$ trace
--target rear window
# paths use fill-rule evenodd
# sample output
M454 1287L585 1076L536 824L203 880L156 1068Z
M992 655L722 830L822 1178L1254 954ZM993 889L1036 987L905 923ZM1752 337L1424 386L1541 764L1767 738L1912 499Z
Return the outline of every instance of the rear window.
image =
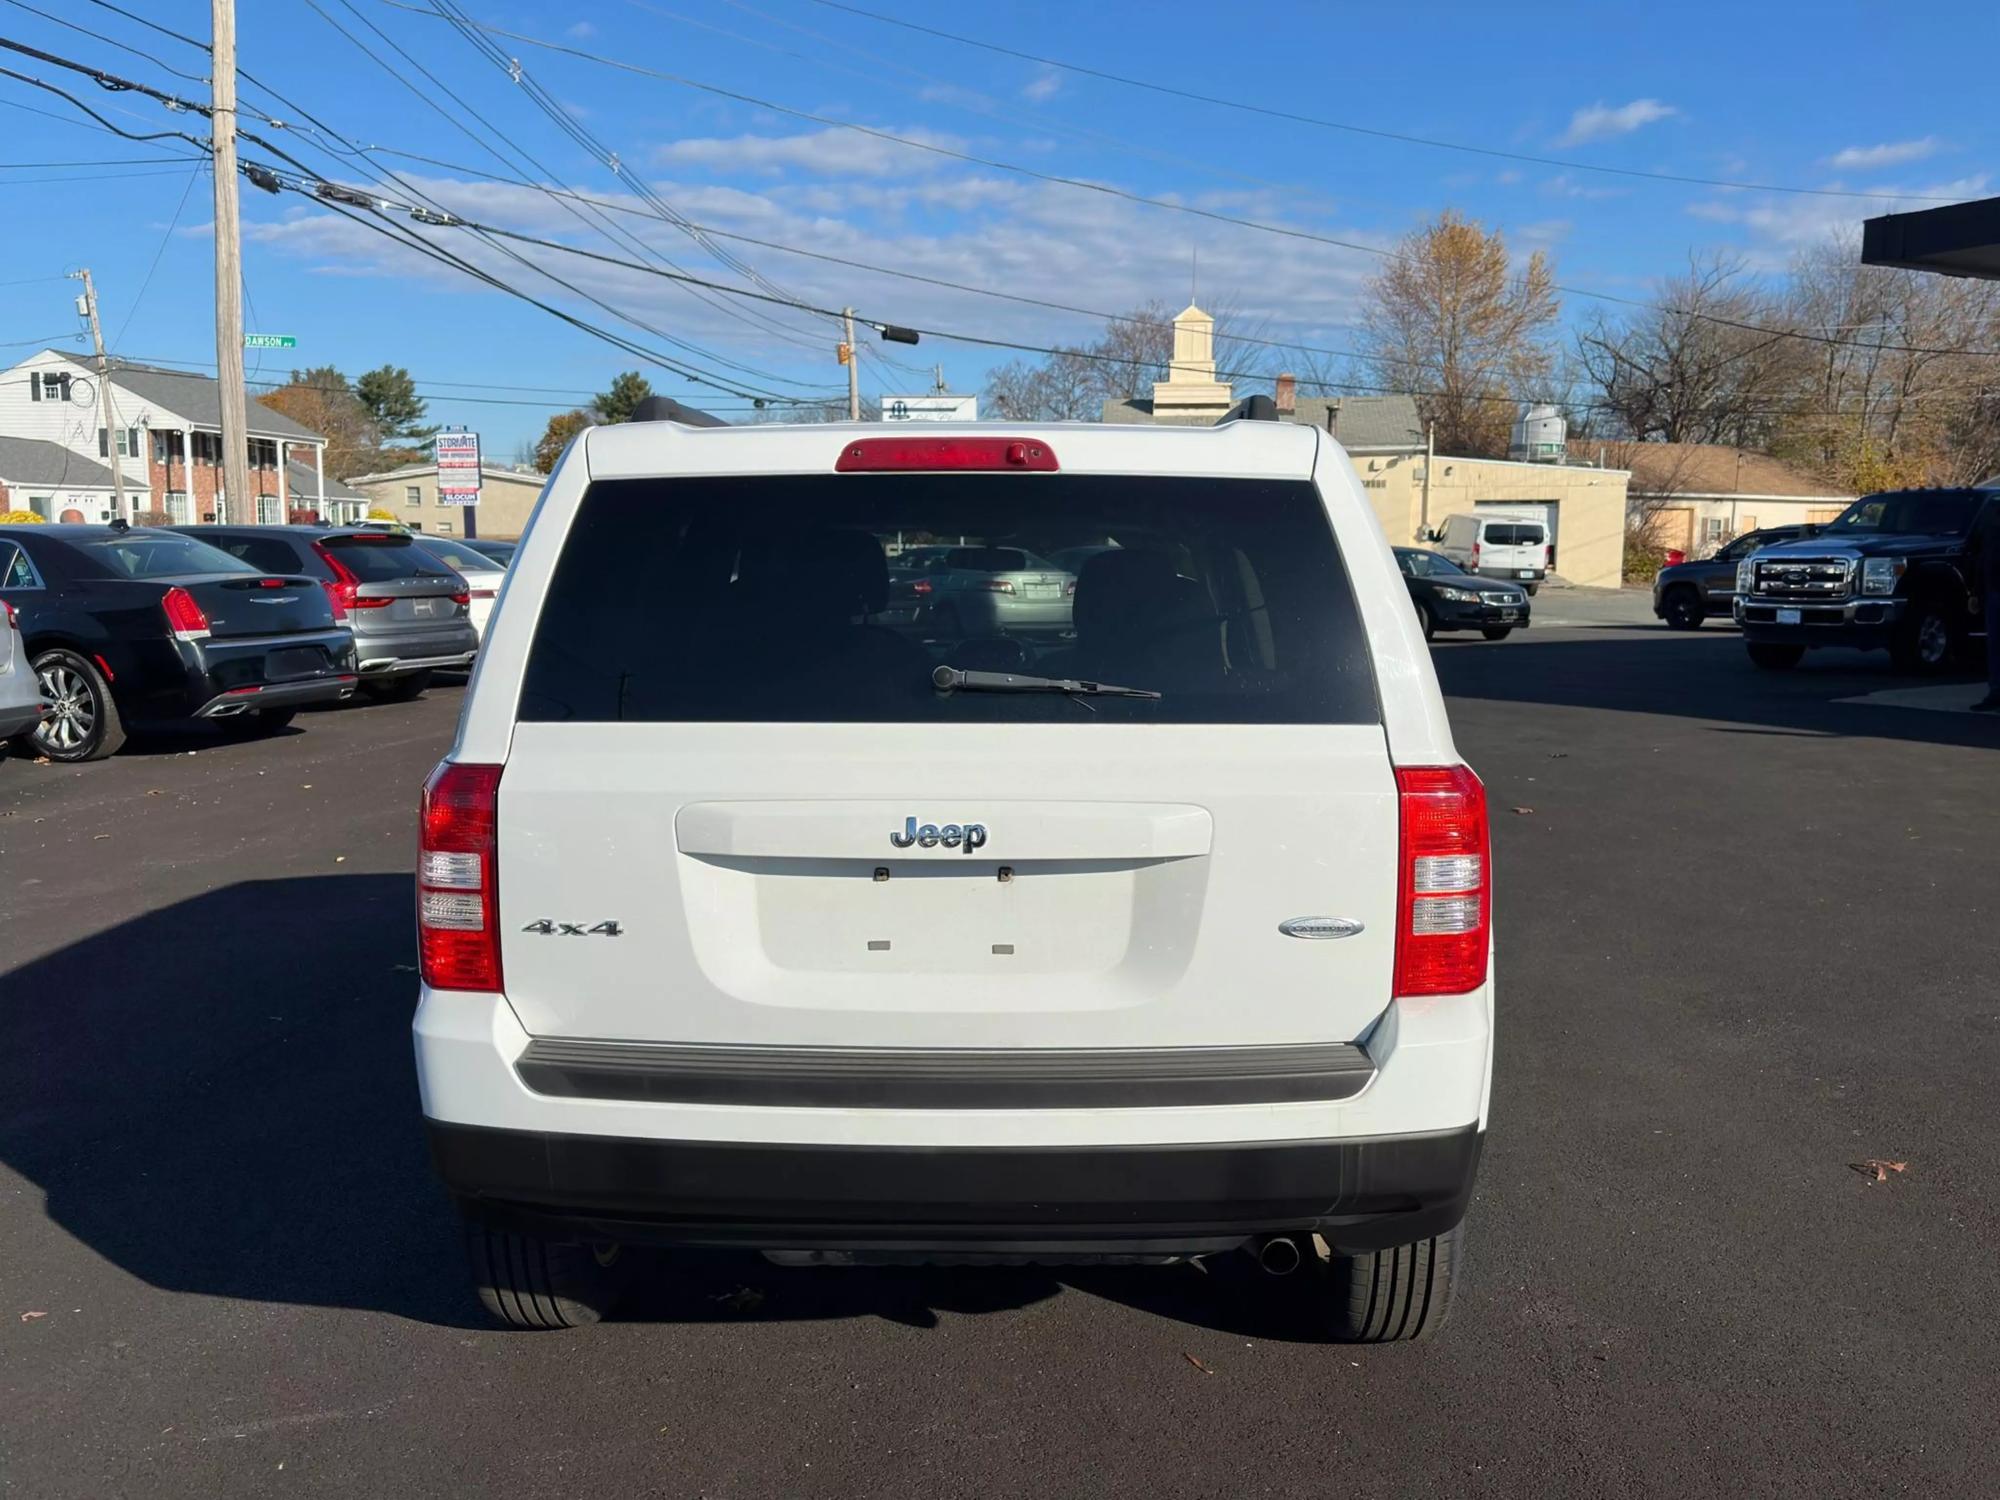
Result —
M1538 545L1544 541L1544 530L1540 525L1531 523L1489 523L1484 527L1483 538L1485 544L1495 546Z
M458 572L491 572L497 570L497 564L490 558L469 548L442 542L426 541L417 548L433 559Z
M134 579L155 579L207 574L240 574L257 571L243 561L215 547L189 537L160 533L135 532L71 541L72 546L113 576Z
M424 577L447 578L453 576L450 569L404 537L361 535L324 538L319 545L335 557L362 583L379 583Z
M1378 723L1373 671L1346 570L1316 492L1309 482L1138 477L901 474L785 476L599 481L585 493L554 570L527 663L519 714L522 721L743 722ZM1160 692L1158 700L934 690L936 666L1108 682ZM1073 574L1045 560L1066 548L1081 561Z

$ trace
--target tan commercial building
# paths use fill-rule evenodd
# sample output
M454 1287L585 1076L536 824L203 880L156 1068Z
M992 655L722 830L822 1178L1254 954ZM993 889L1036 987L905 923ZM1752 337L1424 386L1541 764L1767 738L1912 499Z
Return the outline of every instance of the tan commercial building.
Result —
M1406 395L1322 398L1298 397L1292 376L1278 376L1275 401L1281 419L1320 427L1342 444L1391 543L1401 546L1420 545L1452 515L1490 509L1542 519L1553 542L1555 575L1573 585L1616 588L1622 583L1628 475L1621 469L1436 455L1427 462L1425 433L1414 399ZM1155 383L1151 398L1108 400L1102 411L1106 423L1182 425L1210 425L1225 416L1235 401L1231 385L1216 379L1212 318L1192 305L1175 319L1174 350L1167 379Z
M1831 522L1857 497L1770 456L1724 445L1636 442L1615 446L1614 457L1631 471L1630 519L1657 546L1683 551L1691 557L1706 557L1736 536L1765 527Z
M367 498L370 509L385 512L412 530L439 535L475 536L492 539L515 539L522 535L546 477L536 472L482 466L480 500L476 507L447 506L439 503L435 462L348 479L345 485Z

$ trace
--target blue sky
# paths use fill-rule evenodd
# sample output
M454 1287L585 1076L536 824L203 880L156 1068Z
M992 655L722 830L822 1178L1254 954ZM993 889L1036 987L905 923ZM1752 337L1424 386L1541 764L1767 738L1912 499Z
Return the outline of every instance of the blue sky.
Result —
M2000 39L1990 0L1942 0L1890 10L1857 4L1299 6L1239 12L1216 6L1032 3L942 7L873 0L865 8L1048 57L1336 121L1580 164L1561 168L1384 140L1170 98L897 28L810 0L575 0L560 7L463 3L475 20L796 110L1043 172L1379 249L1447 206L1501 228L1517 251L1548 250L1565 286L1638 296L1697 252L1726 248L1771 275L1798 249L1905 203L1718 188L1581 171L1592 165L1742 182L1959 198L2000 192L2000 134L1989 92L1941 82ZM1280 339L1342 349L1374 257L980 166L502 37L493 42L619 160L625 181L538 110L510 74L441 20L376 0L317 0L328 14L386 56L372 22L435 75L391 77L301 0L243 6L240 62L292 103L245 88L246 106L295 125L303 108L357 145L393 148L651 210L629 187L635 177L696 224L867 264L1100 311L1185 299L1196 255L1201 295ZM498 457L637 359L298 198L244 187L248 328L298 336L297 355L263 355L267 377L293 364L406 365L442 420L477 427ZM0 202L14 231L0 271L0 357L15 358L76 328L64 270L92 266L115 351L141 358L212 361L210 187L173 141L146 146L48 117L83 118L57 97L0 76ZM520 254L698 350L677 356L742 390L797 397L842 387L831 328L808 313L751 304L748 322L647 274L517 245ZM887 320L1036 344L1092 337L1093 319L712 239L800 300ZM141 49L139 58L7 2L0 35L192 97L205 97L205 56L84 0L31 4ZM549 194L376 152L369 159L459 215L634 259ZM866 391L924 389L937 362L954 389L973 391L1005 352L930 338L863 365ZM675 351L453 229L424 233L534 294L664 352ZM139 133L202 123L15 55L0 64L64 84L117 124ZM686 271L743 286L745 277L668 222L615 213L611 221ZM245 123L330 178L365 180L319 136L246 117ZM131 0L130 8L179 31L207 36L203 0ZM746 401L647 369L658 389L733 413ZM1568 298L1572 321L1598 305Z

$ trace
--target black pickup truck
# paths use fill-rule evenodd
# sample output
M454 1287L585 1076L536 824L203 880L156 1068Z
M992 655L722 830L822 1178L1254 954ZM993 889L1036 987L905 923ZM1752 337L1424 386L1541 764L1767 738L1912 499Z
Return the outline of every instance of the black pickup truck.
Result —
M1762 550L1739 563L1733 612L1755 665L1778 670L1795 667L1809 648L1825 646L1888 650L1897 669L1914 672L1939 671L1984 635L1978 521L1987 506L2000 506L2000 488L1904 489L1863 496L1813 537Z

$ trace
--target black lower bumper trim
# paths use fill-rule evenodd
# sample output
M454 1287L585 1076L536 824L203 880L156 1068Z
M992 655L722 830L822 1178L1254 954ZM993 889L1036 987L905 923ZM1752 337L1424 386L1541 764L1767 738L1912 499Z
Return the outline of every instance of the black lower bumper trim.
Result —
M1469 1199L1484 1135L1474 1126L1447 1132L1356 1139L1100 1147L876 1147L664 1141L501 1130L426 1121L436 1170L469 1214L532 1232L637 1243L819 1248L999 1247L1059 1243L1075 1248L1214 1249L1272 1232L1318 1232L1340 1250L1370 1249L1420 1240L1458 1223Z
M690 1046L543 1038L532 1041L515 1065L522 1082L540 1094L560 1097L773 1106L923 1109L1100 1108L1343 1100L1360 1093L1375 1075L1368 1053L1352 1044L1118 1049L884 1049L824 1047Z

